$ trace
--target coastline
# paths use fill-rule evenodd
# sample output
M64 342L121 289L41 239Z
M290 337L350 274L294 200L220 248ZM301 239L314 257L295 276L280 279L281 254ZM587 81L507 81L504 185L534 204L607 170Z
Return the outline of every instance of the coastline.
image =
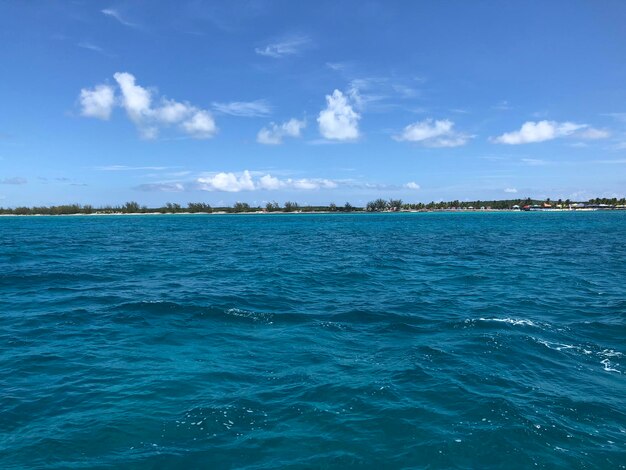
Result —
M317 214L328 215L365 214L396 214L439 213L518 213L539 212L543 213L606 212L621 212L626 211L626 208L601 209L591 208L579 208L575 209L546 209L526 211L527 210L501 209L435 209L413 210L389 211L363 211L365 210L347 212L337 211L294 211L290 212L278 211L269 212L265 211L231 212L224 211L204 212L135 212L131 213L119 212L104 213L96 212L87 214L83 213L63 214L0 214L0 217L72 217L78 216L82 217L129 216L133 217L138 216L158 216L179 215L183 216L210 215L218 216L223 215L259 215L263 216L282 215L313 215Z

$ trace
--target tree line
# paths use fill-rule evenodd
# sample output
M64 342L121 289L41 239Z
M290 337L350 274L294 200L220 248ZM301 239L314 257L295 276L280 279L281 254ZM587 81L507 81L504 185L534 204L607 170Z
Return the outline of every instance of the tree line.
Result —
M340 207L333 203L326 206L301 205L296 202L288 201L282 205L275 201L269 202L262 206L253 206L244 202L237 202L231 206L221 206L215 207L203 202L191 202L184 206L180 204L167 202L164 206L150 208L133 201L129 201L122 205L95 207L91 205L71 204L66 205L42 206L6 208L0 207L0 215L45 215L108 214L128 214L191 213L212 213L216 212L233 213L264 212L348 212L363 210L348 203Z
M422 203L408 203L398 199L385 199L379 198L369 202L363 207L354 206L347 201L343 206L332 203L328 205L302 205L292 201L287 201L282 205L275 201L268 202L263 206L253 206L244 202L238 202L230 206L215 207L203 202L191 202L184 206L177 203L167 203L161 207L149 208L134 201L129 201L122 205L112 206L108 205L96 208L91 205L70 204L66 205L5 208L0 207L0 215L63 215L86 214L124 214L193 213L211 213L215 212L226 213L275 212L291 213L296 212L336 212L340 213L361 212L393 212L407 210L435 210L476 209L487 208L501 210L530 205L549 205L555 207L567 207L575 202L568 199L560 199L553 201L549 198L543 200L530 198L520 199L460 201L459 200ZM593 205L603 205L611 207L626 206L626 198L593 198L583 203Z

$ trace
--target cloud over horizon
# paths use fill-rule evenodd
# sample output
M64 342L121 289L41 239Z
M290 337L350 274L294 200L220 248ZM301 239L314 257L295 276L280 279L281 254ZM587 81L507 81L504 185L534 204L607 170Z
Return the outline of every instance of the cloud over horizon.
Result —
M574 136L585 139L601 139L609 136L608 131L592 128L587 124L579 124L567 121L561 122L544 120L540 121L528 121L523 124L519 130L506 133L499 136L490 138L493 143L512 145L516 145L542 142L569 136Z
M201 173L186 181L167 179L138 185L133 189L149 192L179 192L198 191L232 193L260 191L282 191L313 192L338 189L375 190L414 192L422 188L414 180L403 184L393 184L369 182L357 179L339 179L306 177L300 178L282 177L274 175L266 171L243 170L239 172L219 172ZM174 173L163 173L162 176L169 177L178 175ZM185 171L177 174L181 176L191 173ZM144 176L159 177L158 173ZM133 170L140 168L128 168Z
M260 190L277 190L281 189L304 190L333 189L338 187L338 183L332 180L320 178L282 179L268 174L255 178L249 170L245 170L240 173L222 172L209 176L197 178L197 189L205 191L213 191L234 192Z

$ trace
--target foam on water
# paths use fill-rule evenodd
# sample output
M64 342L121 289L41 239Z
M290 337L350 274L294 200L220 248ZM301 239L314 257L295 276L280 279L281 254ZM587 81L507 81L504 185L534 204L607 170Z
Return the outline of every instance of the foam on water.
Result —
M479 318L478 321L493 322L498 322L507 323L512 325L519 326L519 325L537 327L538 325L534 322L530 320L526 319L499 318Z

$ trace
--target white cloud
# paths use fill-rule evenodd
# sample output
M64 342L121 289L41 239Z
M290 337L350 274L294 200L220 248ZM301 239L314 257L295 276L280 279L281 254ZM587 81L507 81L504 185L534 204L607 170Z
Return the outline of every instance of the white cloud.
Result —
M422 121L419 121L406 126L401 134L393 137L396 141L402 141L417 142L429 147L455 147L465 145L472 136L454 131L454 122L447 119L443 120L434 120L430 118Z
M135 77L129 73L114 73L114 78L120 87L122 94L122 105L131 119L138 125L145 119L150 118L152 114L151 105L152 100L150 91L140 86L135 84Z
M86 117L91 117L105 120L109 119L115 104L115 96L114 89L108 85L98 85L92 89L82 88L80 94L81 114Z
M170 100L163 98L161 107L154 110L155 118L161 122L171 124L180 122L189 116L192 106L172 100Z
M325 179L308 179L310 178L294 179L289 178L282 180L276 177L267 174L258 179L258 181L256 185L257 189L273 190L282 189L312 190L323 189L332 189L338 187L337 183L331 180Z
M214 120L208 111L200 110L195 110L195 111L192 117L182 123L182 128L190 135L195 138L204 139L212 137L217 132L217 128Z
M358 122L361 116L355 112L342 92L338 90L334 90L333 95L326 95L327 107L320 112L317 119L321 135L326 139L335 140L353 140L359 138Z
M333 189L338 187L339 183L335 181L321 178L281 179L269 174L265 174L257 178L253 177L252 172L246 170L238 174L230 172L228 173L223 172L208 176L199 178L196 181L199 189L207 191L217 191L234 192L260 190L308 190Z
M256 100L249 102L213 103L213 107L218 112L235 116L246 117L261 117L269 115L271 112L271 106L264 100Z
M268 174L261 177L258 182L258 187L261 189L271 190L275 190L279 189L284 186L283 182L279 179Z
M307 190L328 189L333 189L339 186L335 181L324 179L308 179L307 178L294 180L290 179L285 180L286 186L295 189Z
M262 48L255 48L255 51L258 55L275 58L282 58L286 56L299 54L303 49L309 45L310 41L306 36L296 36L285 40L269 44Z
M105 9L101 10L101 13L112 18L113 18L123 25L129 27L137 27L138 25L127 20L116 10L111 8L107 9Z
M135 189L150 191L170 192L175 191L192 191L229 192L234 193L256 191L270 191L303 192L330 190L340 188L349 188L382 191L420 190L420 185L413 181L402 184L382 184L367 182L351 179L305 178L282 178L265 172L245 170L241 172L226 172L204 173L186 181L174 179L162 180L136 186ZM185 176L190 173L186 171L178 173L163 173L143 176L170 177ZM109 169L138 169L141 167L122 167L114 166Z
M550 140L561 137L572 135L577 131L589 127L585 124L578 124L570 122L559 122L543 120L538 122L528 121L523 124L520 130L502 134L502 135L491 139L492 142L513 145L541 142Z
M514 194L518 192L519 191L515 188L505 188L504 191L505 193L509 193Z
M291 119L281 124L270 123L269 128L264 127L257 133L257 142L269 145L277 145L282 143L284 137L300 137L302 129L307 125L304 120Z
M107 85L99 85L92 89L82 89L80 94L81 114L88 117L94 117L102 119L108 119L114 106L119 105L125 109L128 116L137 127L142 137L146 139L157 138L162 127L176 126L180 131L194 138L203 139L212 137L217 131L217 127L210 112L194 106L187 102L180 102L164 97L159 98L155 106L153 97L154 91L136 84L136 78L130 73L123 72L113 74L121 92L121 99L116 101L114 89Z
M201 184L200 189L208 191L215 191L238 192L244 190L255 190L255 185L249 171L246 170L239 176L233 173L229 173L221 172L209 177L198 178L197 182Z

